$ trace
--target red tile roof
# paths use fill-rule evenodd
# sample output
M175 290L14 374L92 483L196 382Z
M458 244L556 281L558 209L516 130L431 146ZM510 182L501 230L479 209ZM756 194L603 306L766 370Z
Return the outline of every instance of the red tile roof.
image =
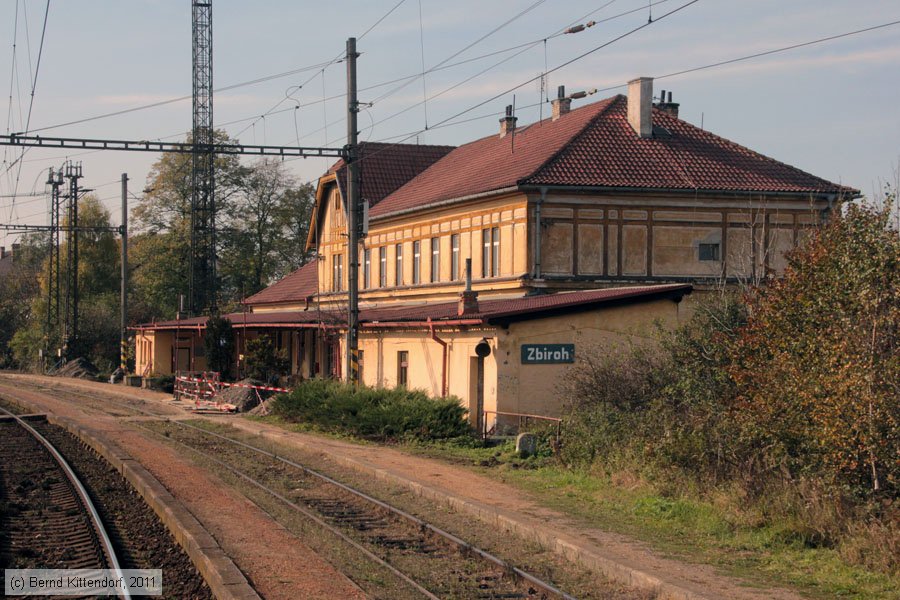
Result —
M507 299L491 299L479 301L479 310L473 314L462 317L457 316L458 302L426 304L414 306L394 306L362 310L360 316L362 322L370 324L390 322L420 322L429 319L437 323L443 320L468 319L477 319L486 322L494 322L498 320L513 319L561 310L570 310L575 308L586 309L605 303L672 295L680 297L691 292L692 286L688 284L669 284L648 286L611 288L530 296Z
M360 144L361 197L374 206L390 194L454 149L454 146L399 144L365 142ZM343 160L339 160L328 172L336 172L342 198L346 198L346 166Z
M285 302L299 302L310 296L314 295L318 292L317 285L317 267L316 262L312 261L301 267L280 280L246 299L245 304L255 305Z
M595 116L601 113L613 102L612 98L573 111L554 122L547 120L517 129L514 133L502 138L495 134L458 147L391 195L370 212L370 216L374 217L446 200L513 186L534 173L585 128Z
M643 139L636 135L627 120L627 97L617 96L608 110L553 159L523 182L527 184L547 184L701 190L820 193L844 193L853 191L775 160L687 123L660 109L653 108L654 137Z
M505 321L524 320L548 315L592 309L605 304L626 303L664 298L679 299L692 291L692 286L687 284L662 285L612 288L505 299L484 300L479 303L479 309L476 313L460 317L457 313L458 302L449 302L415 305L403 305L364 309L360 311L360 321L364 327L375 328L407 323L412 327L419 327L429 319L438 325L459 320L491 324ZM280 327L316 327L319 322L339 326L346 323L345 311L313 311L287 311L252 313L234 313L226 315L235 326ZM180 327L185 329L205 325L205 318L194 318L178 321L169 321L143 325L148 329L172 329Z
M760 154L689 124L659 109L653 108L654 138L640 139L627 121L627 97L618 95L574 110L555 121L547 120L517 129L514 136L491 135L455 149L381 202L370 214L373 218L467 196L522 185L588 186L644 189L816 193L856 193L852 189L835 184Z

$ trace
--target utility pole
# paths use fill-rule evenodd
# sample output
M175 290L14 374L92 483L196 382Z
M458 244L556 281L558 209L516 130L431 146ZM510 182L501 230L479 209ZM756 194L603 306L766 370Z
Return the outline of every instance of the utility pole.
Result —
M67 264L66 329L63 342L66 358L77 355L80 350L78 346L79 285L78 276L79 253L78 242L79 233L78 218L78 199L79 191L78 180L83 176L81 164L70 163L66 165L65 177L69 180L67 242L67 249L68 259Z
M358 112L356 60L358 56L356 49L356 38L348 38L347 43L347 92L348 104L347 133L348 139L346 149L347 175L348 239L348 293L349 307L346 360L348 381L353 384L359 384L358 338L359 328L358 286L360 223L361 211L359 169L359 156L357 120Z
M49 251L48 256L47 287L47 308L45 337L47 345L45 350L49 352L51 343L59 332L60 318L60 221L61 199L60 189L63 184L63 170L56 171L51 167L49 171L47 184L51 186L51 200L50 223L48 234Z
M120 367L123 378L127 373L127 304L128 258L127 245L128 247L127 206L128 182L127 173L121 173L121 224L120 228L121 242L121 253L120 257L121 267L121 280L120 327L121 331L120 350Z
M191 223L191 253L189 302L192 315L200 315L208 309L215 309L217 300L216 256L215 155L215 146L213 122L213 77L212 0L192 0L193 32L192 36L193 128Z

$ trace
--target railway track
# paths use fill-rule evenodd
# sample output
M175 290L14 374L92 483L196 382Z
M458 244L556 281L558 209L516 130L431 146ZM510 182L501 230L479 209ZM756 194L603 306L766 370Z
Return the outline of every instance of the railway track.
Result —
M0 477L4 507L0 515L7 535L0 542L8 568L107 569L115 570L117 577L122 576L118 558L107 531L85 487L55 446L23 419L0 407ZM129 592L123 591L123 597L130 598Z
M126 408L143 417L153 417L159 421L136 420L130 423L191 451L248 486L266 495L315 524L382 567L414 592L409 597L444 598L525 599L530 600L575 599L553 585L421 519L293 460L252 444L135 406L116 403L116 409ZM96 406L98 395L42 388L46 392L84 397Z

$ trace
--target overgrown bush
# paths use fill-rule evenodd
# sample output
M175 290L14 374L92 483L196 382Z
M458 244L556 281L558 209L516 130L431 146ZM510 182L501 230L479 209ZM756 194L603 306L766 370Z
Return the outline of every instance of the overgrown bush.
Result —
M734 511L753 510L766 522L784 525L786 540L798 540L807 545L834 545L850 560L889 572L900 566L897 544L884 539L895 534L900 496L900 314L900 236L886 226L891 203L883 210L851 206L814 234L804 247L790 254L784 276L739 298L722 295L698 309L691 321L673 332L660 332L659 346L589 353L567 378L568 415L565 421L562 456L569 464L600 468L608 473L629 470L662 488L694 494L728 490Z
M452 397L435 399L420 391L401 388L391 389L379 389L363 386L358 388L332 380L312 379L297 386L291 393L277 396L271 404L272 413L289 421L309 423L325 431L340 432L370 439L389 440L409 439L428 440L454 438L471 434L471 428L465 418L466 411L457 399Z
M749 304L750 318L732 351L729 371L738 388L743 429L756 445L770 448L782 467L795 476L806 475L848 490L868 500L887 495L897 498L900 491L900 285L900 234L888 228L891 203L883 210L852 206L816 234L801 251L791 254L785 276L751 297Z

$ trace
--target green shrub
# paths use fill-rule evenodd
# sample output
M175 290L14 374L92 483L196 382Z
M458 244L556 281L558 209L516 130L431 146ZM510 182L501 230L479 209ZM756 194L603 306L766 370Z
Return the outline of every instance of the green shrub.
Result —
M290 364L285 351L276 349L273 339L267 335L263 335L247 341L245 355L245 368L247 377L269 383L274 382L278 377L289 373Z
M272 413L288 421L309 423L325 431L346 433L367 439L384 440L414 439L419 440L445 439L471 435L471 429L465 418L466 411L455 397L433 399L423 392L401 388L391 389L379 389L363 386L357 388L334 380L314 379L297 386L291 393L277 396L272 402Z

